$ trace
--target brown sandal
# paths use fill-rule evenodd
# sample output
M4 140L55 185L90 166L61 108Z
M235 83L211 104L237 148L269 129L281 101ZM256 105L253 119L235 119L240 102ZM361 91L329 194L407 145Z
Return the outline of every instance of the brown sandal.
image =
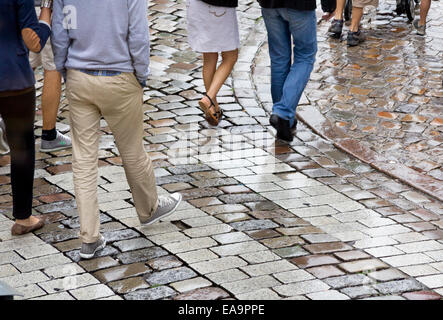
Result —
M218 125L222 117L223 113L219 106L215 104L211 98L206 94L204 94L209 100L211 105L207 106L202 100L199 101L199 105L202 110L205 114L205 118L208 122L210 124L214 126Z

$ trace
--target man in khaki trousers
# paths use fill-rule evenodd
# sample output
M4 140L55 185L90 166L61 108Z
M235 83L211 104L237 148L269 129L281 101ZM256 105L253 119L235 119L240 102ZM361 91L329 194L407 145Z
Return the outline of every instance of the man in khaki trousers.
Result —
M75 192L80 220L80 237L82 241L80 256L85 259L92 258L97 251L105 248L106 242L99 232L100 224L97 194L99 129L102 115L107 122L115 138L116 145L119 150L138 216L141 224L151 224L174 212L181 200L181 195L177 193L167 196L158 196L152 163L143 146L143 89L149 73L149 36L146 0L121 1L105 0L100 1L80 0L54 0L52 41L57 69L66 77L67 98L70 104L70 116L73 153L73 168Z

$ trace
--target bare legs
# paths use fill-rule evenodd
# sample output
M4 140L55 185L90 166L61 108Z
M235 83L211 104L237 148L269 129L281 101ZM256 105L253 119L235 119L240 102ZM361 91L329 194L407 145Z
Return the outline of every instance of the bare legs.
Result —
M216 105L216 96L231 72L238 58L238 49L230 51L222 52L222 61L218 68L217 67L219 53L203 53L203 79L206 91L206 93L214 102ZM209 100L205 95L201 101L206 105L211 105ZM216 107L218 108L218 104Z
M420 7L420 18L419 25L422 26L426 24L426 20L431 4L431 0L421 0Z
M353 6L352 11L352 19L350 29L351 32L357 32L359 29L360 22L363 15L363 8L360 8Z
M338 20L343 20L343 13L345 5L346 0L337 0L336 2L335 19Z
M53 71L44 70L44 83L43 87L41 107L42 107L43 125L43 130L50 130L54 129L56 125L56 120L60 101L61 93L61 74L55 70Z

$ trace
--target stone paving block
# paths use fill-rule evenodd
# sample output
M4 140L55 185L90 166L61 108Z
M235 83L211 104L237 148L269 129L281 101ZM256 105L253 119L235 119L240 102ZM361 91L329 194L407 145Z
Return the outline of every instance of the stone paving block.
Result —
M313 275L303 270L290 270L292 271L287 271L273 274L274 277L280 281L285 284L304 281L314 279Z
M76 299L81 300L93 300L114 295L114 292L108 287L102 284L96 284L98 285L94 285L74 290L69 291L71 295L73 295Z
M416 232L410 232L408 233L399 234L395 235L392 235L391 238L401 243L405 243L414 242L430 240L427 237L420 233Z
M170 284L176 291L181 292L185 292L205 287L209 287L213 284L209 281L201 277L197 277L197 278L190 279L172 283Z
M207 288L202 288L194 290L178 295L174 297L174 300L217 300L230 298L230 295L225 291L220 288L212 287L205 287Z
M366 271L371 270L375 270L387 268L389 267L386 264L381 261L377 259L364 259L366 260L361 260L349 262L346 262L338 265L340 268L349 273L354 273Z
M443 274L438 274L436 275L432 275L420 277L417 278L418 281L422 283L428 287L432 289L437 288L443 287Z
M152 241L154 243L158 245L168 244L176 242L185 241L190 239L190 238L182 233L177 231L177 232L166 233L158 234L159 235L148 236L148 239Z
M369 286L362 286L358 287L354 287L344 288L339 291L348 296L352 299L360 298L364 297L378 294L378 292L373 288Z
M78 249L81 247L81 243L82 243L81 239L71 239L73 240L69 240L52 244L53 246L62 252L65 252L73 250Z
M280 300L281 298L276 292L270 289L262 289L251 292L237 295L235 296L240 300Z
M145 263L153 269L158 271L172 268L182 266L183 264L179 259L174 256L165 256L157 258L148 261Z
M276 261L266 262L264 263L240 267L240 269L252 277L261 276L261 275L277 273L295 269L297 268L289 262L285 260L278 260Z
M370 238L359 240L355 242L354 247L358 248L359 249L363 249L375 247L387 246L397 244L398 242L390 237L386 236L384 237L380 237Z
M305 235L301 235L302 238L310 243L325 243L337 241L339 240L328 234L307 234Z
M222 258L206 261L195 263L190 265L191 268L202 274L212 273L240 267L247 265L245 261L237 257L222 257Z
M346 295L335 290L329 290L325 291L319 292L308 294L307 293L307 297L312 300L349 300L350 298Z
M190 264L203 261L213 260L219 257L211 251L207 249L201 249L199 250L198 250L187 252L177 254L178 257L187 263Z
M384 247L380 247L365 249L366 252L375 257L384 257L388 256L401 255L405 253L405 252L402 251L393 246L382 246Z
M366 253L362 251L354 250L350 251L342 252L335 252L334 255L341 259L345 261L355 260L369 258L370 256Z
M376 289L382 293L383 294L396 294L410 291L414 291L423 289L423 285L418 282L417 280L413 279L407 279L405 280L399 280L381 283L375 285Z
M115 245L120 251L125 252L134 250L141 249L153 246L153 243L148 240L144 238L136 238L134 239L124 240L112 243L114 247Z
M143 249L122 253L117 255L117 259L122 263L125 264L129 264L137 262L141 262L163 256L168 255L168 252L158 247L151 247Z
M246 220L248 221L235 222L230 224L233 228L239 231L245 231L256 230L269 229L278 227L279 226L270 220Z
M267 262L271 261L280 260L280 257L271 251L267 250L262 250L264 251L248 252L250 253L240 254L241 258L251 264L255 264Z
M272 252L279 256L283 258L293 258L306 255L309 255L309 252L305 251L301 246L293 246L291 247L287 247L275 249L272 250Z
M440 272L442 271L437 268L436 268L434 264L425 264L421 265L416 265L401 267L398 269L400 270L408 275L412 277L423 276L435 274Z
M194 271L186 267L178 267L180 268L169 269L155 272L147 274L144 278L147 283L152 286L167 284L172 282L176 282L184 280L198 276Z
M138 230L146 236L149 236L159 234L172 232L177 231L180 229L173 224L169 222L159 222L161 223L156 223L152 225L146 226L141 226L137 228Z
M68 276L70 276L75 275L86 272L83 268L78 265L74 263L71 263L67 264L60 264L50 267L44 269L43 272L47 275L53 279L54 278L62 278Z
M172 296L176 295L176 292L172 289L166 286L161 286L153 288L140 290L138 290L124 295L125 300L158 300L168 298Z
M404 297L409 300L441 300L442 296L439 294L435 292L429 291L416 291L414 292L410 292L403 294L403 298Z
M202 227L192 228L183 231L188 236L193 238L211 236L216 235L222 233L230 232L233 228L228 225L224 224L218 224L214 225Z
M45 245L32 246L21 248L16 250L16 252L20 254L23 258L28 259L34 258L42 256L55 254L59 252L59 251L52 246L50 245L45 244Z
M0 278L13 276L21 273L12 265L10 264L3 264L5 265L0 265Z
M427 255L436 261L443 261L443 250L439 250L435 251L428 251L424 253Z
M167 244L164 245L164 248L171 252L175 254L190 251L201 249L209 248L214 246L218 244L217 243L216 241L208 237L204 237L202 238L197 238L179 242Z
M0 253L0 265L2 265L12 263L17 263L23 261L23 258L13 251L7 251L9 252L4 252Z
M229 244L233 243L249 241L252 240L250 237L245 234L241 232L228 232L230 233L216 234L211 237L218 242L222 244Z
M139 290L149 288L149 286L143 278L144 277L134 277L130 278L117 281L109 282L107 285L118 294L125 294Z
M274 287L279 285L280 283L272 277L268 275L263 275L265 276L256 277L238 281L221 284L223 288L237 296L237 295L258 290L261 289Z
M322 291L329 289L329 286L321 280L309 280L305 281L293 283L273 287L274 290L281 295L288 297L292 296L301 295Z
M111 267L118 265L118 261L117 261L112 258L108 256L96 258L89 260L85 260L79 261L79 265L83 267L86 271L90 272Z
M143 275L151 270L143 263L126 264L128 265L118 266L94 272L93 275L103 283L119 280L130 277Z
M231 256L238 255L251 252L266 250L266 247L257 242L253 241L246 241L248 242L244 242L224 245L213 247L210 250L220 256Z
M61 291L67 291L87 286L97 284L100 282L90 274L86 273L85 274L70 276L59 279L43 282L39 281L39 286L43 288L47 292L50 294L55 293Z
M323 281L333 288L338 289L348 287L358 286L363 285L369 285L375 282L375 281L367 277L366 275L362 274L352 274L350 275L346 275L324 279Z
M344 243L340 242L329 242L325 243L322 243L305 245L304 248L310 252L314 254L326 253L330 253L340 251L344 251L352 249L352 247Z
M249 278L249 276L243 272L238 269L231 269L227 270L211 273L205 275L206 277L215 283L219 285L223 283L232 282L242 280Z
M387 281L403 279L408 278L405 274L400 271L396 269L386 269L384 270L379 270L368 273L367 275L373 279L377 280L378 281Z
M14 297L14 299L19 300L26 300L41 296L43 296L47 293L36 284L31 284L21 287L15 289L22 294L24 295L22 296L18 296Z
M322 206L311 207L307 208L293 209L288 210L298 217L304 218L322 216L332 215L337 212L336 210L326 205L320 205Z
M330 255L311 255L309 256L304 256L292 259L290 261L295 264L301 268L306 268L318 266L322 265L335 264L341 262L338 260Z
M61 292L59 293L51 294L49 295L45 295L37 297L30 299L31 300L71 300L75 300L75 298L67 292Z
M316 278L321 279L327 278L335 276L339 276L344 274L341 270L334 266L321 266L319 267L315 267L307 269L306 269L309 273L313 274Z
M430 240L428 241L416 242L412 242L404 244L396 245L395 247L406 253L414 253L428 251L435 251L439 250L443 253L443 244L440 243L434 240Z
M427 263L434 262L434 260L427 256L421 253L417 253L413 254L406 254L397 256L387 257L382 258L380 259L394 267L400 267L414 265L423 264Z
M51 255L40 257L30 259L20 262L14 264L15 267L22 272L27 272L36 270L40 270L45 268L72 262L66 257L61 254L54 254Z
M106 246L103 250L96 252L95 256L98 257L110 256L114 256L118 254L119 252L118 250L110 246ZM72 251L66 252L65 254L75 262L79 262L81 259L80 255L79 254L80 250L74 250Z

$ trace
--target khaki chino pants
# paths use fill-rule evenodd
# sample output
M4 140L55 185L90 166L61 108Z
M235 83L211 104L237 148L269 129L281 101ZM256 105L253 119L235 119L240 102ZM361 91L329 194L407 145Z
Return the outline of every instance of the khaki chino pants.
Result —
M143 118L142 101L143 91L133 73L123 73L117 76L92 76L76 70L68 70L66 86L69 103L73 156L72 166L73 170L75 193L80 221L80 239L85 243L92 243L98 240L100 235L99 231L100 227L99 210L97 195L98 163L98 149L100 137L100 120L103 115L114 136L116 144L121 156L127 180L131 190L136 210L140 221L143 222L150 218L157 208L157 193L155 177L152 163L143 146Z

